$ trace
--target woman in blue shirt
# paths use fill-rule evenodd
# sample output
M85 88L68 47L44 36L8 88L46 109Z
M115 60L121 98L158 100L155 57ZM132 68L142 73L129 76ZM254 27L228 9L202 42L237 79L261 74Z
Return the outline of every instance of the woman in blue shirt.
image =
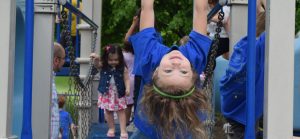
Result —
M190 39L186 44L180 47L174 46L170 48L162 44L160 36L154 28L154 15L153 4L154 0L141 0L140 32L130 37L129 40L134 47L135 55L134 74L142 76L141 86L138 101L137 112L136 110L134 122L138 130L129 138L136 139L149 138L153 139L164 138L172 139L177 138L206 138L205 131L200 117L203 110L207 110L206 97L200 91L196 84L199 81L198 76L203 70L206 64L207 57L211 42L211 40L205 35L207 22L206 16L207 0L194 0L194 7L193 30L189 35Z

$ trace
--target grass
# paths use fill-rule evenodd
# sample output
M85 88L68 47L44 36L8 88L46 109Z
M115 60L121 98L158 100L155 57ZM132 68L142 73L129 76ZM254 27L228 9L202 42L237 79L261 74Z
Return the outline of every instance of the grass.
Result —
M55 81L57 92L59 92L59 94L65 94L65 91L66 93L69 89L69 78L71 77L65 76L57 76L56 78L55 76Z
M73 122L77 123L78 119L78 115L76 113L79 111L75 108L75 104L77 100L78 102L78 97L72 96L68 96L68 95L75 94L73 81L72 83L70 88L69 82L70 77L68 76L56 76L55 79L56 88L59 95L67 95L66 99L67 99L66 102L65 107L66 111L68 111L71 115L73 119ZM69 88L73 89L70 91L72 92L68 92L69 90Z

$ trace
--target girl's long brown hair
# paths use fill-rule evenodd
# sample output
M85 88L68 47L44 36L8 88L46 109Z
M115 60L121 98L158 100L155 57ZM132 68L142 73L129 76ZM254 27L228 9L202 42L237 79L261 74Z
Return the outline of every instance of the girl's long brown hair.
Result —
M198 116L201 111L208 109L207 104L207 100L204 94L201 93L200 89L195 89L194 93L187 97L179 99L173 99L161 96L154 91L152 85L147 85L144 89L144 95L141 101L142 109L144 113L147 117L149 119L150 123L156 126L160 134L163 139L175 139L176 137L183 138L187 133L191 134L193 138L199 138L203 139L207 138L205 132L203 125ZM180 88L176 86L165 86L157 84L159 81L159 77L154 73L153 81L156 86L161 90L169 94L176 95L181 95L185 93L189 89ZM196 84L197 80L200 76L194 71L194 76L191 81Z

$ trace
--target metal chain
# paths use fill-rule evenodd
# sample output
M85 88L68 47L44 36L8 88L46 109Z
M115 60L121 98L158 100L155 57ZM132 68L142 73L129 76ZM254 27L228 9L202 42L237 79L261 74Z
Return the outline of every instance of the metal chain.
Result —
M67 102L66 109L72 116L74 123L74 124L78 125L78 109L76 108L76 104L78 101L79 94L78 93L75 88L75 84L74 78L71 77L75 74L74 68L74 60L72 59L75 59L73 54L74 50L73 51L71 36L70 29L68 24L68 20L67 12L63 10L61 11L62 21L62 33L64 37L60 39L65 39L66 45L66 50L68 54L70 60L68 61L70 62L69 65L70 71L68 81L68 87L69 85L68 91L66 95L68 96ZM78 136L78 132L77 132L75 136Z
M78 102L82 103L80 105L80 114L78 114L82 117L79 119L85 122L81 122L82 125L80 138L86 138L88 135L90 128L92 117L91 113L92 101L92 93L93 83L92 83L94 76L97 71L94 67L93 62L94 61L90 60L89 65L90 69L89 67L88 74L86 75L91 75L86 77L83 83L85 87L82 89L85 91L81 91L80 94L81 97L79 98L82 99ZM93 37L91 46L91 52L95 52L97 34L95 29L93 32Z
M219 45L219 41L221 29L223 27L223 23L222 22L224 18L224 13L222 9L221 10L218 15L218 19L219 21L217 23L216 33L214 37L213 41L211 45L207 60L207 64L204 71L205 77L205 79L202 85L202 88L204 93L207 97L210 105L211 110L209 111L207 111L207 117L208 117L204 124L206 128L206 132L208 133L208 137L211 139L213 138L213 128L215 124L214 117L214 105L213 88L213 73L216 63L215 61Z
M79 127L78 132L79 132L76 136L80 138L86 138L88 135L91 123L91 107L92 101L91 94L93 86L92 83L93 78L97 70L94 68L93 61L90 61L89 64L90 67L88 72L84 81L82 81L79 77L79 68L78 64L75 63L76 56L75 55L75 49L72 43L72 39L70 31L70 26L69 28L67 17L68 19L67 12L62 10L61 14L63 19L62 26L62 32L65 36L66 37L61 39L65 39L67 45L68 53L70 60L70 74L69 72L70 77L68 82L69 88L67 95L71 97L68 100L67 110L71 113L74 119L74 123L78 125ZM97 30L95 28L93 31L93 37L91 47L91 52L95 52L97 34Z
M210 49L208 56L207 64L204 71L205 75L205 80L203 84L203 88L205 88L207 85L209 78L211 78L212 75L215 67L215 61L219 44L220 33L222 29L221 28L223 27L223 23L222 22L224 18L224 14L223 10L221 10L218 15L218 19L219 21L217 23L216 33L215 35L212 43Z
M214 112L212 108L213 108L214 108L213 103L214 102L213 99L212 94L214 93L210 93L213 91L213 87L212 78L210 78L209 83L203 90L204 95L207 96L208 100L208 104L211 104L208 106L212 109L209 109L209 111L206 111L207 118L204 123L204 124L208 138L208 139L212 139L213 137L213 128L215 124L214 117Z

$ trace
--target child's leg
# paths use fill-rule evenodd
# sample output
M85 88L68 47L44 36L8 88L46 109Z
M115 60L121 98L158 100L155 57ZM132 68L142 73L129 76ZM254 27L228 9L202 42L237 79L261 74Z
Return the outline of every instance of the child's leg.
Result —
M109 128L108 133L113 133L114 135L115 131L114 120L114 115L113 117L114 112L112 111L105 110L105 115L107 122Z
M125 110L120 110L117 112L118 116L120 125L121 135L121 137L123 133L123 135L126 134L127 134L126 127L126 117Z
M127 107L125 111L126 111L126 124L130 124L129 123L131 117L132 109L133 104L129 104L128 106L127 104Z

